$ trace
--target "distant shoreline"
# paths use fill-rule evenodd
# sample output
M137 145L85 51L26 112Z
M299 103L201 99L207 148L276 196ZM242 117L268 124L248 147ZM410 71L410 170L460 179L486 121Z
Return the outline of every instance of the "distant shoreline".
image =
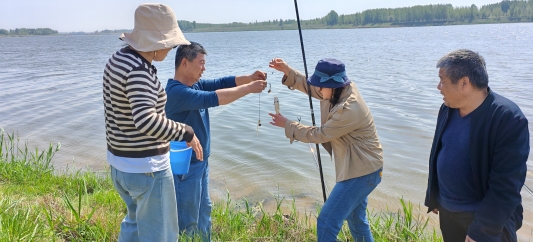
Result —
M450 4L440 4L418 5L408 7L371 9L351 14L338 14L334 9L324 16L306 20L284 19L274 19L260 22L256 21L247 23L237 22L216 24L208 23L197 23L196 21L182 20L177 21L178 25L182 32L188 33L205 32L230 32L253 31L295 30L300 28L305 30L314 29L354 29L377 28L390 28L461 25L490 24L521 23L533 22L533 0L510 1L505 0L500 2L486 5L479 7L474 4L467 6L454 6ZM119 34L132 31L127 29L106 29L99 31L88 32L78 31L61 33L56 30L45 28L31 29L22 28L13 30L0 29L0 37L12 35L16 36L37 35L98 35Z
M258 21L246 23L238 22L220 24L198 23L196 21L178 20L178 25L183 32L255 31L268 30L280 30L297 29L301 27L303 29L341 29L374 28L407 27L463 25L531 22L533 22L533 0L526 1L503 1L478 7L474 4L467 6L454 6L450 4L440 4L418 5L408 7L371 9L351 14L339 14L333 10L323 17L298 21L294 19L276 19L259 22Z
M87 35L91 36L102 35L115 35L119 33L96 33L88 32L86 33L63 33L44 35L0 35L0 38L5 38L16 37L14 38L23 37L35 37L54 36L76 36Z
M472 22L447 22L443 24L435 22L424 22L420 23L400 24L389 23L377 24L370 24L357 26L349 25L325 26L302 26L302 30L334 29L360 29L383 28L394 28L417 27L444 26L471 25L499 24L529 23L532 23L533 21L474 21ZM213 28L204 28L200 29L188 30L182 31L185 33L217 32L231 32L254 31L265 31L288 30L296 30L298 29L297 25L292 25L288 26L278 27L263 28L243 27L223 28L225 27Z
M61 34L51 34L49 35L0 35L0 38L8 38L12 37L16 38L21 37L34 37L51 36L57 36Z
M440 24L430 23L408 24L393 24L389 23L383 24L371 24L359 26L342 25L333 27L331 26L315 26L303 28L301 30L310 30L333 29L361 29L384 28L395 28L418 27L445 26L470 25L499 24L531 23L533 23L533 21L526 21L512 22L508 21L504 22L484 22L477 21L470 23L466 23L462 22L458 23L452 23ZM298 30L297 26L285 26L281 28L264 28L260 29L243 27L241 28L221 28L199 29L191 31L182 31L185 33L193 33L216 32L235 32L258 31L268 31L291 30ZM118 35L125 32L131 32L131 30L125 30L122 32L118 33L103 33L85 32L67 33L63 33L44 35L0 35L0 38L19 37L29 37L52 36L78 36L85 35L89 36L106 35Z

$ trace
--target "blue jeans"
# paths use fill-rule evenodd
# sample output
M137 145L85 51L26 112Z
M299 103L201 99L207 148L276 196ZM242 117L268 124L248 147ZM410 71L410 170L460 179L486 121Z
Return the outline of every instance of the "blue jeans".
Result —
M382 169L379 170L364 176L338 182L336 184L326 201L317 219L317 234L319 242L329 242L337 240L337 236L340 231L344 221L347 220L352 236L356 242L374 242L367 218L366 209L368 201L368 196L381 181L381 173Z
M176 195L178 215L178 220L180 231L180 233L185 233L190 236L198 234L202 237L204 241L210 241L211 237L211 217L212 203L209 194L209 172L208 159L204 159L204 161L195 161L190 164L189 173L182 175L174 175L174 183L176 191Z
M111 166L111 176L115 188L127 206L127 214L121 224L118 242L133 242L142 241L153 242L177 242L179 229L178 229L176 204L173 179L171 170L169 169L151 173L128 173L120 171Z

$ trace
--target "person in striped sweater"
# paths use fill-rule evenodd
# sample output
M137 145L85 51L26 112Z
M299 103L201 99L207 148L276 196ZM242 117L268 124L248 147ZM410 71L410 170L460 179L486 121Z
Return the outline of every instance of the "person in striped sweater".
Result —
M103 78L103 97L104 101L107 147L107 160L111 167L111 175L115 188L127 206L127 214L122 222L118 241L177 241L179 233L174 182L169 160L169 140L185 141L193 148L199 160L203 160L203 151L200 143L190 126L167 119L165 113L165 106L167 98L165 91L157 77L157 71L152 61L163 61L170 50L179 45L189 45L178 26L174 13L170 7L162 4L141 4L135 12L135 27L131 33L125 33L120 37L128 45L112 55L105 67Z

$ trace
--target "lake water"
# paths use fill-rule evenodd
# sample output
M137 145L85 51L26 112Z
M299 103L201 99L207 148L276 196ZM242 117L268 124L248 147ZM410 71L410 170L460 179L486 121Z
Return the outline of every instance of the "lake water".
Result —
M428 159L438 110L442 102L442 97L436 87L439 81L436 63L440 57L452 50L463 48L475 50L485 57L492 89L517 103L530 121L530 130L533 130L533 23L512 24L375 29L303 30L308 69L311 73L317 61L325 57L335 57L345 62L348 77L357 84L373 115L384 151L385 164L383 181L371 195L369 205L373 209L398 209L400 197L420 205L424 215L426 209L423 205L427 181ZM203 44L208 51L205 78L215 78L227 75L247 75L258 69L268 72L268 79L272 84L272 93L249 95L231 104L210 109L212 129L211 180L211 192L213 200L223 198L228 190L234 200L245 196L252 202L264 201L267 206L272 206L274 198L272 194L296 200L297 207L302 211L312 211L322 200L319 173L307 144L297 142L291 145L281 129L270 125L268 111L273 112L273 96L279 97L282 114L293 120L302 117L302 123L311 124L307 95L289 90L280 84L281 74L268 68L268 62L275 57L283 58L292 66L304 72L298 31L266 31L261 32L195 33L185 34L188 39ZM102 94L102 75L106 60L124 44L114 35L99 36L58 36L14 38L0 38L0 126L10 133L15 131L22 140L28 140L31 147L45 147L50 143L61 142L62 147L55 157L55 168L86 169L100 171L107 169ZM533 232L533 196L522 190L525 210L524 227L519 231L522 238L531 239ZM160 80L165 85L168 78L173 77L174 49L164 62L156 63ZM333 164L321 149L326 185L332 190L335 179ZM533 188L533 178L530 155L526 184ZM263 124L256 132L256 126L259 115ZM432 224L436 224L437 216L430 216ZM318 110L318 101L313 106Z

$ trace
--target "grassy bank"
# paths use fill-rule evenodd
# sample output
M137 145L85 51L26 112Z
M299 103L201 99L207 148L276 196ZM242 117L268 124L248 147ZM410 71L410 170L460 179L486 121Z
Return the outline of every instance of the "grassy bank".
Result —
M55 171L52 164L53 154L59 150L60 145L50 145L46 150L29 149L27 143L19 141L15 135L5 134L0 128L0 241L117 241L119 225L125 215L126 207L114 189L108 174L100 175L90 172ZM294 200L276 197L277 205L275 211L266 211L260 202L254 203L244 198L233 202L228 193L227 198L216 202L213 209L213 241L316 241L316 213L301 212L296 209ZM402 209L396 212L369 212L371 225L376 241L443 241L436 233L426 228L427 222L410 203L400 199ZM349 229L345 225L338 239L346 240L345 235L351 240ZM192 241L193 239L182 236L179 241Z

